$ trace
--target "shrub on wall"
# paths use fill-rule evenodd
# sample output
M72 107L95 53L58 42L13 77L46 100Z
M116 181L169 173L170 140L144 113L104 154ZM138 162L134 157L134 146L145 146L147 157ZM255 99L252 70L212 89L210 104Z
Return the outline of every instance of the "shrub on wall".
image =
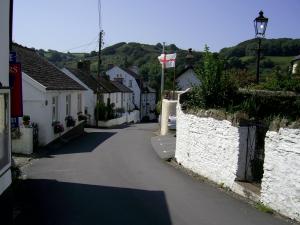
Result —
M202 64L196 72L201 82L201 85L194 87L188 92L182 95L180 99L183 109L193 109L194 112L196 108L207 109L222 109L226 112L224 115L226 117L226 113L231 113L241 112L246 113L248 118L258 121L262 121L267 124L271 123L275 117L279 117L284 118L288 121L286 125L294 121L300 120L300 96L296 94L300 89L300 80L292 79L288 75L283 75L279 68L275 68L275 74L272 79L262 84L253 87L275 90L290 90L295 91L290 93L286 92L254 90L238 90L237 84L233 78L232 74L224 69L224 62L216 56L209 52L209 48L206 47Z
M221 108L226 107L233 104L233 100L235 96L238 89L236 82L232 78L231 74L225 72L224 67L224 61L220 59L212 53L210 52L208 47L206 45L203 60L196 73L201 82L201 85L193 87L189 93L186 99L186 104L191 107L212 108Z

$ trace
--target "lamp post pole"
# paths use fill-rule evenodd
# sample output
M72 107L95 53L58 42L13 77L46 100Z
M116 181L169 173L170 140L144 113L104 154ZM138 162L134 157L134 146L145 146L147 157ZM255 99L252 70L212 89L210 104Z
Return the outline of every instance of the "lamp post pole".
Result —
M258 38L258 42L257 57L257 61L256 76L256 83L259 84L260 68L260 62L261 46L261 38Z

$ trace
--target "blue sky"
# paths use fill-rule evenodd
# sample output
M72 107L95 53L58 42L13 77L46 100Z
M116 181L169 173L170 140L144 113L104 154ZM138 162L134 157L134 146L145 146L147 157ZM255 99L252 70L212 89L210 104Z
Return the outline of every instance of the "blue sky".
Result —
M107 46L123 41L153 44L164 41L168 44L175 43L178 47L186 49L191 47L196 50L203 50L205 43L214 51L218 51L222 48L235 45L242 41L254 38L253 20L261 9L265 12L265 16L269 18L269 22L266 34L266 38L278 38L283 37L300 38L300 0L169 0L102 0L102 27L105 32L104 41ZM98 0L14 0L14 28L13 39L18 43L30 47L75 52L87 52L97 49L97 35L99 31L98 20ZM91 44L77 49L76 47L88 44Z

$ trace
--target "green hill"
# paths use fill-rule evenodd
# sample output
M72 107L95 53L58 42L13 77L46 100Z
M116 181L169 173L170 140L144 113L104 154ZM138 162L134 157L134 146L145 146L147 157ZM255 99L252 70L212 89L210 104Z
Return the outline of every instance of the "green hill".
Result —
M159 43L155 45L142 44L133 42L128 43L122 42L103 49L101 56L102 62L101 71L104 71L108 69L109 63L123 67L129 67L133 65L138 66L141 74L145 80L149 80L151 86L158 90L160 87L160 83L161 67L157 58L162 52L163 46ZM38 50L38 52L59 67L67 66L70 67L76 67L78 60L91 60L91 71L93 74L97 74L97 52L93 51L89 53L63 53L52 50L45 51L43 50ZM180 49L174 44L170 44L165 47L166 53L177 53L176 68L176 72L178 73L184 69L186 64L185 59L188 52L189 51ZM174 71L171 69L166 70L166 88L172 88L172 80ZM201 57L201 52L193 52L194 59L192 60L195 62L199 61Z
M102 49L102 62L101 71L106 71L110 63L123 67L128 67L134 65L139 67L140 73L145 80L149 80L150 84L159 91L161 68L157 58L162 53L162 45L159 43L155 45L144 44L132 42L122 42ZM281 71L287 71L293 57L300 54L300 39L281 38L279 39L263 39L262 44L261 74L262 78L274 72L274 70L280 68ZM253 39L242 42L235 46L221 49L219 53L213 54L225 59L228 69L242 69L250 76L254 76L256 69L256 59L257 39ZM70 67L76 67L78 61L83 60L91 60L91 70L93 74L97 74L97 52L93 51L89 53L63 53L53 50L44 51L41 48L38 52L59 67L67 66ZM189 51L180 49L175 44L171 44L165 47L167 53L177 53L176 70L177 74L184 69L186 64L185 57ZM171 88L174 70L168 69L166 72L166 88ZM202 52L193 52L194 57L193 62L197 65L201 59Z

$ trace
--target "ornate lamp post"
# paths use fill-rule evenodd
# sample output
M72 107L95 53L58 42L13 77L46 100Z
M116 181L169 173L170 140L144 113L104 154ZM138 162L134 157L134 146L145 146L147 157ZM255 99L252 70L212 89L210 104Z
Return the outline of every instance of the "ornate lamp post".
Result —
M258 17L254 19L254 21L255 35L258 40L257 60L257 65L256 78L256 82L258 85L259 81L259 69L260 61L261 45L261 41L263 37L264 39L266 28L267 28L268 18L264 17L263 15L263 11L260 11Z

